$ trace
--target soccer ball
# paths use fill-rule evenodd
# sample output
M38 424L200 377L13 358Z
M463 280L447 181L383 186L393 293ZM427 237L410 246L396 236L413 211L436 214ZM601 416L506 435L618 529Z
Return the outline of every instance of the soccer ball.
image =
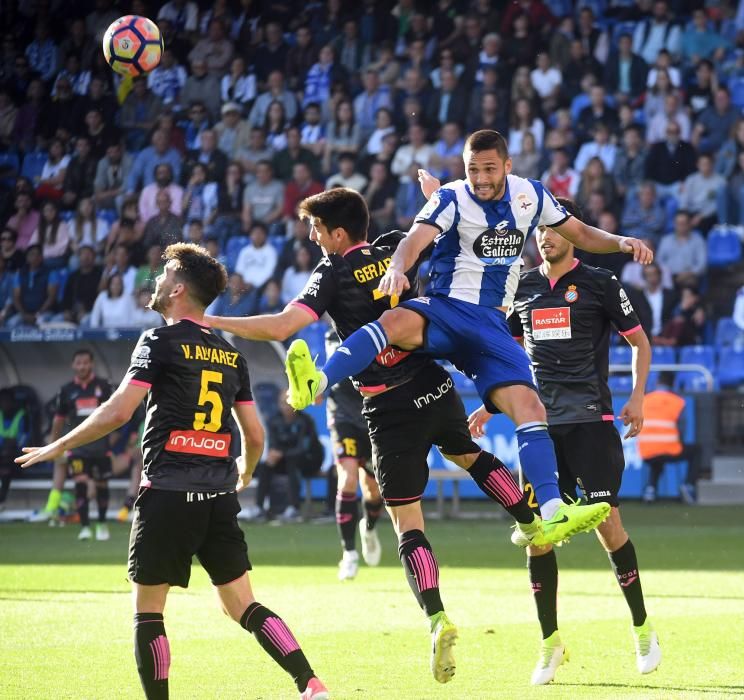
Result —
M107 29L103 38L103 52L106 60L113 70L121 74L136 77L152 70L159 64L164 47L161 33L157 25L148 18L134 15L127 15L115 20Z

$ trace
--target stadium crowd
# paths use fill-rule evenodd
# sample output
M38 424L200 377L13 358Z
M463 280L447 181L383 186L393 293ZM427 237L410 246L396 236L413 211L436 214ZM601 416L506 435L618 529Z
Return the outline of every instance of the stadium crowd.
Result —
M507 3L487 0L272 2L255 1L79 2L74 14L62 0L41 3L9 2L3 7L0 88L0 327L71 324L94 328L155 326L160 318L146 307L165 245L182 239L201 244L226 263L230 274L229 288L210 310L216 314L246 315L280 309L302 289L321 253L308 239L308 226L296 218L296 205L306 196L340 184L363 193L371 211L371 237L392 228L408 229L424 201L417 180L417 168L426 168L443 181L464 177L462 146L467 132L492 127L507 135L515 174L542 180L554 195L574 197L588 222L610 231L644 238L656 249L657 263L643 270L623 255L583 257L617 272L656 345L685 346L711 340L716 320L733 312L733 295L715 297L741 257L740 226L744 226L744 3L694 0L520 0ZM108 23L126 13L151 16L161 28L166 46L161 65L144 78L121 80L106 64L99 46ZM729 320L732 343L744 338L744 320ZM533 242L524 253L527 267L540 261Z

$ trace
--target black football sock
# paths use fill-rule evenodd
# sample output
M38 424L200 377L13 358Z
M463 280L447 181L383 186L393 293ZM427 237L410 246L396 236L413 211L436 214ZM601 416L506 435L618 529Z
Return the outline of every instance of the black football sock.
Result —
M304 692L310 679L315 675L299 645L292 633L282 619L270 610L255 601L246 610L241 617L240 624L243 628L252 633L262 647L285 671L291 675L299 691Z
M90 526L89 513L88 484L82 480L75 483L75 493L76 509L80 519L81 526L86 527Z
M162 614L154 613L135 613L134 618L134 643L136 663L142 686L147 700L167 700L169 696L168 687L168 678L170 662L170 649L165 630Z
M98 511L98 521L101 523L105 523L109 505L110 493L108 483L103 484L99 483L96 490L96 496Z
M399 538L399 556L405 570L408 582L417 601L428 617L444 610L439 589L439 574L438 565L432 549L423 532L419 530L410 530L401 534Z
M483 450L468 471L471 477L479 488L492 500L500 504L518 523L529 524L535 519L535 515L529 506L523 492L514 480L508 469L497 457Z
M381 500L375 501L366 501L365 499L364 504L366 524L366 530L370 531L374 529L381 513L383 504Z
M554 550L550 550L549 552L540 556L528 556L527 563L533 595L535 602L543 639L547 638L557 630L557 597L558 575L557 562Z
M608 554L612 567L631 612L634 627L643 625L647 617L635 550L629 538L625 544L615 551Z
M338 491L336 497L335 505L336 521L340 536L343 546L346 551L356 551L356 530L359 517L358 500L356 492L352 493L347 493Z

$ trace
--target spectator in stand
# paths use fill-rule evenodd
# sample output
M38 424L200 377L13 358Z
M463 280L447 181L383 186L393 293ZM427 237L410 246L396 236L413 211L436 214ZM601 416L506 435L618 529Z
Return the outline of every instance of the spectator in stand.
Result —
M320 158L324 152L325 148L325 126L322 122L320 105L316 103L308 103L303 111L303 122L300 127L300 145L305 148L311 151L316 158Z
M136 290L148 289L152 292L155 288L156 284L156 279L163 271L163 259L162 261L163 248L158 244L152 244L147 250L144 264L137 268L134 285Z
M550 192L556 197L562 197L574 199L578 191L580 180L580 175L570 167L570 162L568 151L564 148L560 147L552 150L551 155L550 167L542 176L541 181Z
M110 278L116 275L120 276L123 282L124 294L131 298L134 293L137 268L131 264L131 257L130 250L124 245L117 245L111 254L107 254L106 263L102 272L101 279L99 286L99 292L107 290Z
M656 344L679 347L684 346L701 344L706 320L706 314L699 295L696 288L692 286L683 286L681 291L679 304L675 308L670 319L664 327L660 337L655 339Z
M131 196L122 201L121 214L118 220L113 223L105 244L104 255L108 256L117 246L122 245L133 250L137 247L143 236L144 232L144 223L139 216L138 200L136 196Z
M619 36L617 50L612 52L605 66L604 83L609 93L614 96L617 103L627 102L636 103L645 91L648 69L646 62L632 50L632 38L630 34L624 33Z
M69 26L67 38L63 39L60 45L60 54L64 56L74 53L79 57L80 63L83 69L88 70L92 69L94 54L97 48L87 35L84 18L73 19Z
M391 167L396 151L397 152L399 140L396 132L394 131L385 135L382 139L382 143L380 152L373 155L369 155L364 159L360 168L364 174L369 174L370 169L374 163L382 163L385 167L389 174L392 174Z
M48 101L45 87L42 81L34 78L30 83L24 95L26 99L18 110L14 130L14 140L20 149L27 153L38 147L41 135L42 126L46 125L46 116L48 112ZM18 57L22 62L27 60L22 57Z
M308 281L313 270L312 259L310 252L307 246L300 246L296 251L294 260L292 265L287 268L282 275L281 294L281 299L284 304L289 304L293 299L297 298L304 288Z
M617 112L613 107L609 106L609 102L604 87L600 85L594 85L590 90L589 94L590 104L580 111L576 128L577 135L580 141L587 140L591 134L595 132L597 125L601 123L607 128L609 132L616 132L618 125L618 117Z
M84 244L78 250L78 268L70 274L65 284L64 292L59 311L54 320L83 325L87 324L97 296L102 272L102 268L95 261L96 257L94 249L90 245Z
M397 182L390 174L383 163L375 162L370 169L370 179L362 194L369 205L370 221L368 240L372 240L377 236L395 227L395 202L397 191Z
M715 166L715 171L728 179L735 173L742 169L738 160L741 153L744 152L744 116L737 121L732 131L731 137L724 143L716 155Z
M176 180L180 179L181 169L181 155L168 144L168 135L163 131L157 130L152 134L151 145L140 152L135 159L126 181L126 193L131 194L154 182L155 169L158 164L165 163L169 164Z
M351 76L358 76L362 69L369 64L371 55L370 46L360 37L358 22L352 18L347 18L343 25L342 34L332 42L340 66Z
M582 108L590 103L588 91L585 87L585 83L590 83L589 87L596 84L603 74L603 67L588 51L580 40L574 38L569 45L570 59L568 63L562 71L563 79L562 95L571 102L584 93L582 97Z
M207 35L198 40L188 57L191 62L198 61L205 61L209 73L220 78L227 70L233 56L234 50L233 44L226 35L226 28L222 20L214 17L208 24Z
M656 72L654 81L647 91L644 98L643 111L646 123L650 122L659 114L663 113L666 98L677 93L677 89L672 84L669 76L669 72L665 69L661 69Z
M157 211L145 224L144 232L142 243L145 249L155 244L159 244L164 248L171 244L182 240L182 232L183 222L180 216L173 213L173 206L168 189L161 189L155 196Z
M377 114L380 109L391 110L392 102L389 86L381 85L379 74L374 70L368 68L364 71L363 80L364 90L355 98L353 104L355 121L359 126L361 139L366 141L377 127Z
M6 322L7 326L13 328L21 326L35 326L39 323L47 322L51 317L57 293L57 280L56 273L44 266L41 245L30 245L25 252L25 265L17 271L13 291L14 314Z
M560 95L560 90L562 83L562 76L560 70L551 64L550 54L545 51L542 51L537 55L536 66L531 72L530 77L532 84L542 103L543 110L546 114L554 109L558 102Z
M305 84L305 77L312 66L316 63L318 51L313 41L312 33L309 26L301 25L296 29L294 43L287 52L286 64L284 68L284 74L289 76L289 88L296 91Z
M187 223L185 241L199 246L203 248L207 248L207 240L204 229L204 224L199 220L194 220ZM217 241L216 237L210 234L210 239Z
M218 297L210 308L209 313L220 316L252 316L256 311L256 295L249 292L240 274L236 272L229 275L227 287L223 293Z
M661 49L666 49L673 57L679 54L681 47L681 30L675 23L666 0L655 0L652 9L652 17L639 22L635 28L633 36L633 52L641 56L648 65L653 64Z
M275 273L275 277L280 277L283 272L292 265L295 259L297 250L301 247L306 247L311 254L313 268L320 261L322 254L320 247L312 243L309 238L309 226L307 222L295 216L288 224L288 233L279 256Z
M671 318L674 309L677 303L677 292L662 286L662 273L660 267L654 262L642 268L643 284L641 289L628 288L627 291L633 306L637 313L642 326L649 338L653 338L655 343L661 334L664 327Z
M58 204L52 200L47 200L42 207L39 223L30 240L30 246L37 245L41 246L45 266L51 269L57 269L66 266L70 251L72 238L67 222L61 220Z
M575 34L576 38L580 40L588 52L601 64L606 64L609 52L609 38L606 32L600 29L597 25L595 16L593 10L586 5L579 10Z
M146 144L148 135L154 126L157 117L164 107L160 98L151 92L148 88L148 78L141 76L134 79L132 89L125 99L119 114L119 123L125 133L125 139L127 150L134 152L141 150Z
M268 242L267 229L262 223L256 222L252 227L250 233L250 243L241 250L235 265L235 272L241 276L246 287L246 292L251 295L254 309L262 288L273 275L277 264L278 255L275 247Z
M646 157L646 152L641 128L634 124L623 129L622 147L618 149L616 156L612 174L619 194L624 197L633 192L640 184L644 178Z
M719 217L722 223L726 223L744 226L744 149L738 153L738 166L733 175L729 178L725 189L719 193L719 200L718 205Z
M411 227L417 214L425 204L426 200L421 191L418 180L418 169L424 169L423 165L415 161L409 164L405 179L401 178L396 194L395 209L396 225L400 230L408 231Z
M188 76L186 69L178 63L176 56L169 48L165 48L162 55L160 64L147 75L147 86L152 95L159 99L163 105L170 105L177 104L180 93L186 83Z
M646 284L644 277L644 265L633 261L627 261L622 270L621 281L626 288L631 288L642 291ZM672 276L668 271L661 270L661 286L665 289L673 290L674 286ZM650 238L640 239L656 254L657 243Z
M56 96L56 83L62 79L67 79L70 83L73 92L77 95L83 96L87 94L91 77L91 71L82 68L80 56L77 52L73 51L65 54L65 67L58 73L54 84L51 91L52 97Z
M247 121L241 119L241 106L236 102L227 102L221 107L222 120L214 126L214 130L217 136L218 141L217 146L224 154L233 154L242 149L248 148L250 144L251 129Z
M697 65L695 69L695 78L686 91L686 103L689 107L692 113L692 117L696 120L705 109L713 104L715 92L718 86L718 77L711 62L707 60L701 60Z
M192 102L188 111L188 119L184 126L184 145L187 150L196 150L199 146L199 142L201 133L209 128L209 118L206 106L201 102Z
M356 170L356 159L354 155L350 153L341 153L339 156L339 171L327 179L324 189L329 189L333 187L347 187L361 193L366 186L369 179Z
M74 209L81 198L92 197L97 166L97 162L92 156L90 139L86 136L77 136L75 144L75 153L67 168L63 184L63 193L61 203L64 209Z
M317 194L323 191L323 185L313 179L311 170L305 163L299 162L293 166L292 179L286 184L284 195L284 211L283 211L285 223L288 223L295 217L298 204L303 199L312 195Z
M148 289L138 289L135 294L135 304L126 326L141 329L148 329L160 326L163 322L162 316L148 307L151 300L152 290Z
M108 85L100 75L94 75L91 79L87 96L82 101L83 107L82 111L86 113L91 110L95 109L102 113L104 123L111 125L115 123L116 114L120 106L115 98L111 93Z
M170 0L163 5L157 16L159 21L165 19L172 23L175 31L186 35L195 33L198 28L198 8L197 3L190 0Z
M429 168L432 174L440 180L446 182L451 179L451 175L448 169L448 161L453 156L461 156L464 148L464 140L461 134L460 126L455 122L443 123L440 133L440 137L433 145L431 156L429 160Z
M98 109L91 109L85 115L85 129L84 134L89 138L91 145L91 155L96 162L100 161L105 155L106 149L110 143L120 141L122 136L116 127L104 123L103 119L103 115Z
M0 233L0 257L2 257L4 264L4 269L13 274L22 267L25 261L25 257L22 251L16 246L18 236L17 231L8 224L6 224Z
M255 181L245 187L243 191L241 216L243 231L249 231L255 223L261 222L268 227L273 227L281 222L285 204L285 187L280 180L275 179L271 163L267 161L261 161L257 164Z
M263 293L261 296L256 313L261 314L272 314L281 312L285 308L285 304L281 301L281 288L279 284L276 280L272 279L265 285ZM216 313L214 315L222 315Z
M275 101L279 101L283 104L286 117L290 122L294 121L298 113L298 107L296 97L285 86L284 76L281 70L273 70L269 75L267 82L267 90L259 92L249 115L249 121L252 126L263 126L270 104Z
M689 142L680 140L680 126L675 122L671 122L667 125L665 141L653 144L647 152L645 163L645 178L654 181L659 196L672 196L678 199L681 189L681 185L685 178L695 170L696 158L695 150Z
M8 270L6 264L5 259L0 256L0 327L4 326L5 322L14 312L13 299L13 289L16 277L15 272Z
M681 55L684 63L691 65L697 65L701 59L709 59L718 63L722 62L726 50L729 46L727 41L709 25L708 16L703 8L697 8L692 13L692 20L683 34L681 40Z
M489 92L482 95L479 112L471 115L468 122L468 131L478 130L483 128L496 130L503 134L508 133L509 129L508 122L504 114L504 110L497 92Z
M391 165L391 172L400 179L401 183L407 183L410 176L412 163L417 163L417 169L412 172L416 173L418 168L428 169L434 146L426 142L426 133L423 127L419 125L411 125L408 130L408 142L397 149ZM417 182L417 174L414 174L414 182Z
M217 185L216 206L207 220L209 224L211 235L216 236L219 240L224 241L233 236L240 235L244 193L243 172L240 162L234 161L228 164L224 180ZM283 195L281 201L283 206Z
M331 96L331 86L336 83L346 83L348 76L344 68L336 62L334 48L327 44L320 49L318 60L310 69L306 75L304 85L303 106L314 102L322 105L328 102Z
M272 72L284 70L287 62L289 47L285 41L281 24L276 21L268 21L265 26L264 34L265 40L255 51L254 62L259 83L270 82Z
M39 211L33 208L33 201L31 193L25 190L19 191L17 190L14 202L15 206L15 211L6 224L17 232L17 245L20 250L24 251L28 246L33 235L39 224L40 216Z
M531 179L539 179L540 173L540 167L543 161L542 153L538 151L535 138L531 131L526 131L522 139L521 149L512 155L512 172L519 176ZM448 170L444 179L451 179L451 175ZM450 154L451 159L455 154Z
M382 107L376 114L376 127L369 137L367 142L362 151L369 156L376 156L382 151L384 138L391 134L395 136L396 130L394 125L391 111Z
M702 276L707 268L707 250L705 240L699 232L693 229L691 214L683 209L679 209L676 214L674 220L674 232L663 236L659 245L656 258L659 265L669 271L672 275L676 286L690 285L698 287Z
M220 85L222 103L238 103L240 115L247 112L257 95L257 86L255 73L248 71L245 59L241 56L237 56L232 59L229 72L222 77Z
M604 124L599 122L595 124L593 131L593 140L585 142L580 148L574 162L574 167L577 172L583 173L589 160L596 157L600 159L608 172L612 172L615 164L617 149L616 145L610 140L610 133L608 127Z
M222 21L226 31L230 34L234 20L233 14L228 4L228 0L216 0L209 10L202 12L199 24L199 30L201 34L206 34L212 20L217 18Z
M108 279L105 290L100 292L97 297L90 315L89 322L91 328L119 328L132 326L132 316L135 309L135 302L131 293L126 293L121 275L113 274Z
M217 139L216 134L211 128L201 132L199 137L200 145L198 150L189 151L184 161L182 176L182 180L185 184L190 178L192 169L197 162L202 163L207 168L207 182L218 182L223 179L228 160L226 154L217 147Z
M61 139L55 138L50 142L47 160L44 165L36 188L36 196L42 199L61 199L63 192L63 185L66 171L70 161L70 156L65 153L65 146Z
M220 85L218 77L208 71L207 61L199 58L191 61L191 72L179 94L178 103L182 109L187 109L196 103L204 105L207 117L211 120L215 120L219 112L220 104Z
M703 111L697 119L690 141L701 152L714 154L731 135L733 127L741 116L741 111L731 104L730 94L727 88L719 85L715 92L714 103Z
M520 66L524 66L529 70L529 66L533 65L540 46L540 44L537 32L533 32L530 28L528 19L525 14L520 14L515 16L510 30L505 34L506 38L505 44L504 55L509 57L511 67Z
M235 159L241 164L245 174L245 183L248 184L254 180L257 164L263 161L271 161L274 156L273 149L266 144L266 136L263 127L251 127L249 144L247 148L239 149L235 155Z
M275 152L279 151L287 147L287 143L286 131L288 123L283 105L280 101L275 101L270 104L263 127L266 137L267 145Z
M664 97L664 103L663 110L655 114L648 124L646 134L646 140L650 143L655 143L664 140L667 124L674 122L680 127L680 134L683 141L689 141L691 132L691 122L683 105L681 98L678 93L674 92Z
M311 150L301 145L301 132L299 127L291 126L286 131L286 147L276 152L272 159L272 164L275 175L280 181L285 182L291 179L293 168L296 163L303 163L307 165L316 179L320 176L320 161Z
M325 150L323 160L323 172L329 174L335 172L338 166L338 155L342 152L349 152L355 154L359 151L361 144L361 134L359 126L354 119L353 103L347 99L342 99L337 103L334 114L334 118L328 125Z
M207 167L202 163L197 162L192 169L190 178L183 192L182 206L179 208L181 220L190 221L198 220L204 223L209 221L217 205L217 193L218 185L214 182L207 182Z
M468 117L469 104L466 90L459 85L457 76L454 70L447 68L442 70L440 75L441 83L440 87L434 90L428 105L428 112L426 116L427 123L434 125L442 125L452 122L457 124L459 128L463 128Z
M608 205L614 204L616 193L614 181L608 173L601 159L595 156L589 160L582 174L576 199L577 202L582 209L590 210L589 201L592 194L598 192L603 196L603 200L604 206L601 207L600 212Z
M79 204L75 216L70 224L72 237L71 244L73 256L70 260L70 266L73 270L77 267L79 254L82 247L91 247L97 254L102 252L111 227L106 220L98 216L94 202L92 198L83 198Z
M710 154L704 153L697 158L697 171L686 178L683 184L679 204L680 208L689 212L692 216L690 223L692 227L707 235L712 226L718 222L718 205L721 194L725 192L726 180L720 175L714 172L713 165L713 158Z
M139 217L145 224L159 212L156 203L157 193L164 191L168 192L171 204L170 210L175 216L180 216L183 210L184 189L174 182L172 167L166 163L161 163L154 168L154 182L142 189L138 202Z
M48 106L51 107L51 111L39 114L40 133L36 134L42 136L49 134L62 138L66 142L79 131L82 116L83 102L82 98L74 94L70 81L64 76L57 84L57 94Z
M27 47L25 51L25 55L32 70L39 75L45 82L50 83L54 78L58 69L58 48L51 36L49 25L45 20L39 20L36 25L34 35L34 39Z
M495 93L498 103L503 106L500 114L505 125L508 120L508 111L509 97L508 93L500 84L499 72L495 66L486 66L483 70L483 82L473 85L468 98L468 94L466 86L467 74L457 79L457 84L465 94L457 96L463 98L463 104L467 106L465 120L473 119L481 111L483 95ZM531 84L530 74L526 67L522 67L515 73L512 86L515 91L515 100L522 96L534 101L536 94ZM529 94L522 94L519 85ZM521 94L516 94L517 90Z
M665 230L666 224L666 210L657 197L654 182L646 181L641 184L636 191L630 193L626 196L622 217L622 235L651 240L655 248Z

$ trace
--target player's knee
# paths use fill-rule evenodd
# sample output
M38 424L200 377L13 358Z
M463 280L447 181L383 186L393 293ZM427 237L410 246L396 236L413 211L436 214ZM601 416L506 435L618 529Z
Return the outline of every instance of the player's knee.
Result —
M611 552L615 551L621 547L628 540L628 535L620 519L611 517L606 521L600 524L597 529L597 534L600 542L607 552Z
M337 465L337 484L338 490L346 492L356 491L359 482L358 477L358 465L355 460L350 460L342 459Z
M397 345L404 348L409 345L415 347L422 344L422 335L419 325L420 316L414 312L401 308L396 308L384 312L380 317L378 321L385 332L389 344L393 345Z
M460 455L453 455L443 454L444 457L459 467L466 470L470 469L470 468L477 459L481 452L477 453L473 453Z

